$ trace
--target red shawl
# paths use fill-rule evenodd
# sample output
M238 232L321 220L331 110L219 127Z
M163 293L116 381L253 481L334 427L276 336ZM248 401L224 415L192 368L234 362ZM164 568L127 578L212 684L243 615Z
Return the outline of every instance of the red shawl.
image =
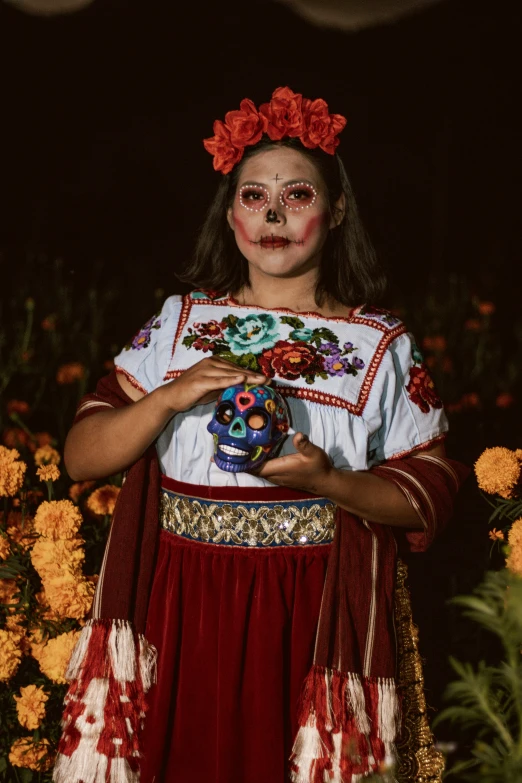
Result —
M377 769L393 758L393 744L398 731L399 709L394 680L396 666L393 615L397 547L393 527L364 521L338 508L336 531L327 573L317 634L314 664L304 684L298 732L292 757L292 779L297 783L323 783L325 771L334 780L346 783ZM98 773L98 780L139 782L139 735L146 708L145 693L154 680L156 651L147 643L144 634L159 535L160 472L154 444L129 469L117 503L92 610L70 662L67 677L71 683L65 700L63 727L54 774L56 783L80 783ZM399 486L424 523L424 531L398 531L412 551L423 551L449 520L455 495L468 470L461 464L450 460L421 455L385 463L371 471ZM74 422L108 407L119 408L131 403L113 372L98 383L96 393L83 397Z

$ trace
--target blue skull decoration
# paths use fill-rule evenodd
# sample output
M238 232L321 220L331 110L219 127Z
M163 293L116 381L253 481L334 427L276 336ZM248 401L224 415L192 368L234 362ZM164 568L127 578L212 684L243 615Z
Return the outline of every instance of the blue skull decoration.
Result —
M214 436L214 461L220 469L230 472L243 472L260 466L282 441L289 428L289 414L287 406L282 396L270 386L239 384L226 388L218 397L213 416L206 429Z

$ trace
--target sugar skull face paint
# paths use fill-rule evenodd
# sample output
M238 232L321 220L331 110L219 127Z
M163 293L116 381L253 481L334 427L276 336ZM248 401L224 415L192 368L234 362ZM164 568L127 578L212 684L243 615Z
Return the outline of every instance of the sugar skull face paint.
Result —
M214 461L219 468L228 472L242 472L258 467L268 458L274 454L274 450L281 444L289 428L289 412L283 397L272 387L262 385L250 386L246 384L238 384L225 389L218 398L212 418L207 427L214 438Z
M287 185L281 192L279 199L281 206L292 211L299 211L304 209L308 209L314 205L317 199L318 194L316 189L311 183L305 182L300 182Z
M261 212L266 208L270 201L270 194L267 188L258 184L246 184L241 187L238 192L238 196L240 205L249 211L254 212Z

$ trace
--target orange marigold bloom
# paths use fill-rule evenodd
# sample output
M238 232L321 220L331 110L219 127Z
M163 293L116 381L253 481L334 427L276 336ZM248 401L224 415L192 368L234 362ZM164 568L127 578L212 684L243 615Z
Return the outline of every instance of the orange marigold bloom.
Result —
M481 322L477 319L472 318L467 320L464 324L464 328L468 331L480 331L481 327Z
M91 607L95 589L95 585L86 579L70 573L65 572L47 580L45 584L46 597L52 612L61 618L68 618L80 620L86 616Z
M6 560L9 556L11 552L11 548L8 539L4 535L0 534L0 560Z
M58 465L61 460L61 456L58 451L48 444L38 448L34 454L35 463L40 466L49 464Z
M33 435L39 447L47 445L52 445L54 441L53 437L49 433L44 431L45 432L38 432Z
M433 336L428 336L424 338L422 345L427 350L431 350L437 352L442 352L446 349L447 345L445 337L441 335L437 335Z
M85 368L80 362L72 362L62 365L57 372L56 379L58 384L63 385L71 384L78 380L82 380L85 375Z
M20 696L12 695L17 704L17 712L19 723L25 728L32 730L37 729L40 725L45 716L45 704L49 697L42 688L32 684L20 688Z
M509 553L506 561L506 565L512 572L522 576L522 517L514 521L509 531L508 536Z
M13 449L18 449L26 447L31 448L31 444L32 444L30 436L22 429L18 427L11 427L5 429L2 436L2 441L6 447Z
M19 461L20 455L16 449L9 449L0 445L0 497L11 497L17 494L22 486L27 466L25 462Z
M41 326L44 331L55 331L56 327L56 314L52 314L42 319Z
M69 500L59 500L57 501L45 501L41 503L36 512L34 519L34 528L37 533L52 539L67 539L75 537L82 522L82 517L80 512L76 506Z
M5 682L11 679L18 669L22 656L22 651L19 642L18 635L10 631L6 630L0 629L0 680Z
M113 485L104 485L93 492L86 501L87 508L95 514L100 515L112 515L115 507L117 498L121 489Z
M494 313L496 309L495 303L489 301L485 301L478 304L478 309L480 314L488 316Z
M507 392L503 392L498 395L496 399L496 406L500 408L506 408L511 407L514 402L514 396Z
M521 463L514 452L504 447L494 447L486 449L475 463L475 472L479 487L484 491L490 494L497 494L505 498L513 497L513 492L519 480L521 472Z
M494 527L488 534L490 539L494 541L499 540L504 540L504 534L502 531L498 530Z
M65 674L71 655L80 635L80 631L71 631L62 634L53 639L49 639L42 650L38 650L38 661L42 673L54 682L61 684L66 684Z
M86 480L86 481L74 483L69 490L69 497L74 503L78 504L82 494L83 494L94 486L96 482L93 480Z
M50 751L50 744L47 739L43 739L37 742L33 741L32 735L15 740L12 746L9 755L9 761L14 766L31 769L37 771L46 771L52 766L53 760L53 756Z
M480 399L477 393L472 392L464 395L461 399L461 403L464 408L476 408L480 406Z
M29 404L21 400L13 399L7 402L7 411L8 415L15 413L23 415L29 413L30 409Z
M20 588L16 580L17 579L0 579L0 603L9 606L15 606L18 602L18 597Z
M58 480L60 476L60 472L57 466L53 464L49 464L47 465L43 465L37 469L36 473L41 481L54 481Z
M35 540L34 523L33 517L27 515L23 516L21 511L12 511L8 513L7 526L7 532L10 539L21 546L23 551L27 551L33 544Z
M52 540L43 536L34 544L31 554L31 562L44 583L52 577L60 576L64 571L81 576L81 570L85 555L83 548L84 540L78 536L72 538Z

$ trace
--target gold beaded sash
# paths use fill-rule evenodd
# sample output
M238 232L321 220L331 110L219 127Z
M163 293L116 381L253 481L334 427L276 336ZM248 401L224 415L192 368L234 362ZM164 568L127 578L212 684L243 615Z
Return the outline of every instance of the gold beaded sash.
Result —
M332 543L334 535L336 506L328 499L318 497L286 501L226 501L189 496L161 488L160 513L161 525L164 530L189 539L206 543L251 547L270 547L287 545L302 546Z

